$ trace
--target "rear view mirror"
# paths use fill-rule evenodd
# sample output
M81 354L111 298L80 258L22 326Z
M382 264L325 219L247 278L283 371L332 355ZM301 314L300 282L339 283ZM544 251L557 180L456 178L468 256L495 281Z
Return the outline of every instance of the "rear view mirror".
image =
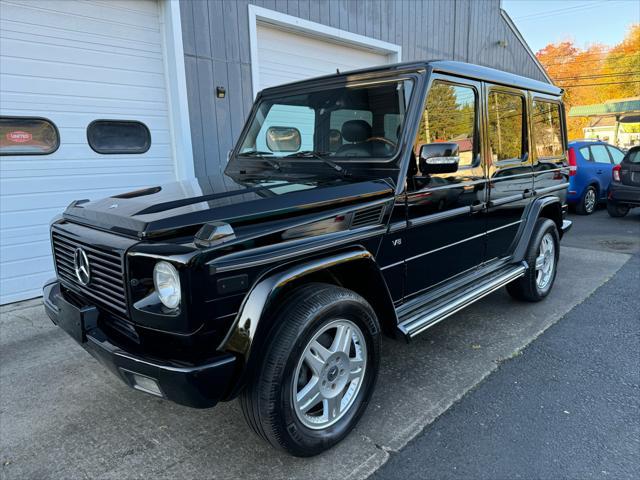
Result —
M459 154L459 145L456 143L433 143L421 145L420 152L419 168L422 175L445 173L452 173L457 171L460 159Z
M269 128L266 133L266 143L268 148L273 152L295 152L299 150L301 145L301 135L299 130L293 127L281 127L275 126Z

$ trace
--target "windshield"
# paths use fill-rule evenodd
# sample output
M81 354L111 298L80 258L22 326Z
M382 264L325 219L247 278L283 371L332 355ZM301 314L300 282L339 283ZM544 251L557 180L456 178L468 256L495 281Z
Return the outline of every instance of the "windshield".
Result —
M348 167L348 162L388 161L397 153L398 141L404 121L412 83L407 80L366 85L334 87L295 95L269 96L261 101L245 135L241 140L238 155L239 159L256 158L273 168L279 169L284 163L303 162L316 162L340 171L339 162Z

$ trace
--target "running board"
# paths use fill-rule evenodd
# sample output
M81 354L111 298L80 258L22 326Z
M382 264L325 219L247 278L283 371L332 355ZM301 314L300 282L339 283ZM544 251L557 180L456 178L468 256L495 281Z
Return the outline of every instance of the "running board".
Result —
M409 340L423 332L429 328L473 303L523 275L528 267L525 261L502 269L492 275L483 278L434 302L421 307L410 312L400 322L398 326L399 331Z

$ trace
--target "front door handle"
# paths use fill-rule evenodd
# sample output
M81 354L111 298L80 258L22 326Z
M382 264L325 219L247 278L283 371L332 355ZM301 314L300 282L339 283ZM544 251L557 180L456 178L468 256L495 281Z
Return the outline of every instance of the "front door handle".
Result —
M604 172L601 170L597 170L598 175L599 174L602 174Z
M529 189L525 189L523 192L523 199L525 199L533 196L535 193L533 190Z

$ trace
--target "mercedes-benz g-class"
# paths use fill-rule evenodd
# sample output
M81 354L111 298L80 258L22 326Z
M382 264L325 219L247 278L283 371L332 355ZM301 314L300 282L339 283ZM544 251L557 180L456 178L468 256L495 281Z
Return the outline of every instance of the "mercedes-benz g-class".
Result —
M57 277L44 286L45 307L50 318L131 388L199 409L238 397L248 423L263 439L297 456L315 455L337 443L354 427L369 402L379 369L381 334L408 340L504 285L514 298L535 302L547 296L556 277L560 238L571 225L565 218L569 169L561 90L553 85L478 66L446 61L394 65L332 75L267 89L259 94L221 178L202 178L130 192L95 201L75 200L50 227Z

